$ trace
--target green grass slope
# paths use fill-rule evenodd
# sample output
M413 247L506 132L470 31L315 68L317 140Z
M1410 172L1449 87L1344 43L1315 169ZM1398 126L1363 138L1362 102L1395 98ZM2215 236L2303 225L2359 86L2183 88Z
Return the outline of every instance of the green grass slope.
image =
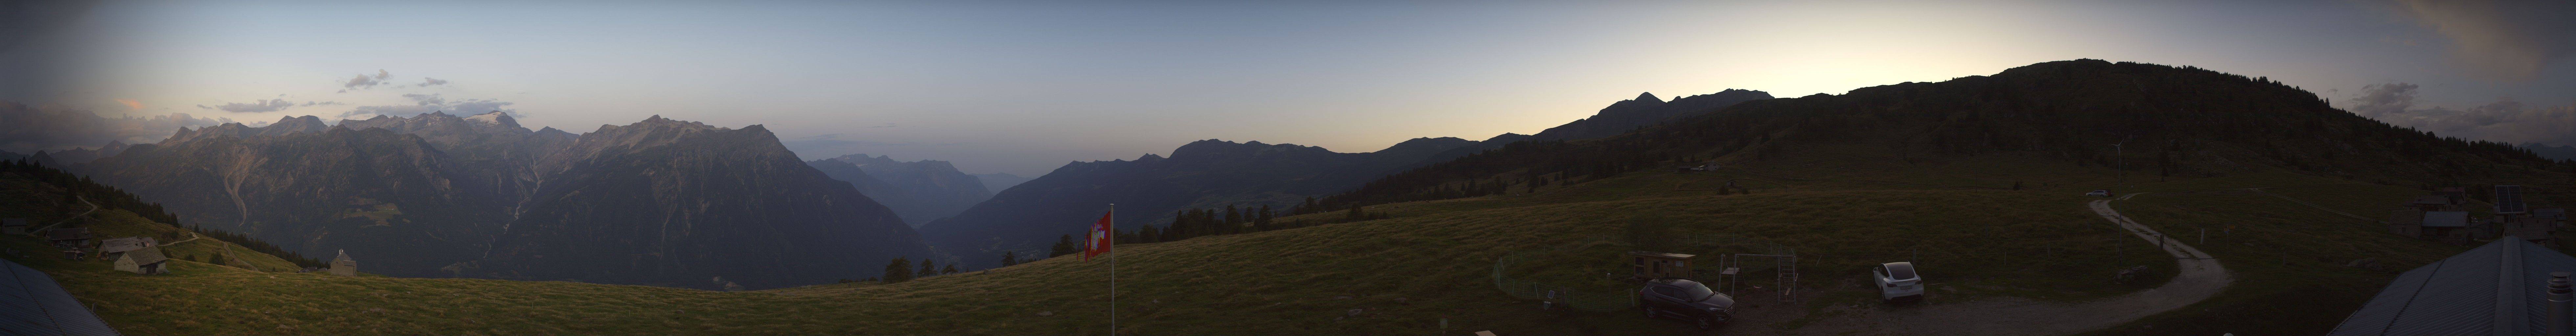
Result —
M1865 274L1871 263L1912 260L1920 263L1935 289L1931 305L2001 296L2067 301L2109 297L2153 286L2161 280L2109 282L2117 268L2143 265L2171 275L2174 263L2087 211L2082 191L2113 183L2110 170L1991 154L1949 165L2022 168L2025 190L1971 188L2001 179L1919 177L1864 180L1868 167L1749 166L1716 174L1630 173L1607 179L1476 198L1369 206L1395 218L1120 247L1117 274L1120 335L1434 333L1445 318L1452 332L1495 330L1518 334L1661 334L1689 332L1680 322L1644 320L1631 312L1538 311L1536 301L1512 298L1494 287L1489 273L1500 255L1624 234L1631 218L1662 219L1672 234L1725 234L1760 238L1800 250L1805 301L1782 306L1749 294L1746 309L1809 315L1804 318L1729 326L1729 330L1796 329L1825 319L1832 307L1875 306ZM832 284L748 293L560 282L364 277L258 272L179 261L174 275L142 276L108 270L104 263L22 260L52 273L112 324L132 334L1064 334L1107 334L1110 263L1064 258L892 284ZM2277 186L2271 193L2316 197L2307 202L2354 211L2387 206L2404 199L2338 195L2409 196L2408 188L2363 185L2299 174L2275 173L2138 183L2125 191L2155 192L2115 205L2149 225L2177 235L2212 227L2212 238L2200 246L2238 273L2239 283L2213 300L2103 333L2167 334L2187 330L2322 332L2396 273L2466 248L2398 238L2339 215L2238 188ZM1531 278L1582 280L1618 258L1573 253L1548 266L1512 270ZM1722 195L1690 186L1729 181L1751 186L1751 194ZM2343 267L2359 258L2377 258L2380 269ZM1777 288L1759 275L1747 283ZM1614 243L1596 252L1624 251Z

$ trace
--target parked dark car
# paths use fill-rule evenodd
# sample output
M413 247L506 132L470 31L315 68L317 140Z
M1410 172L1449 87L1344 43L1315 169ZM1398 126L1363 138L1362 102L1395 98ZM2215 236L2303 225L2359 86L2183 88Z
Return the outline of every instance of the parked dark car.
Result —
M1718 293L1699 283L1691 280L1666 278L1648 281L1639 294L1645 316L1650 319L1663 318L1675 318L1694 322L1700 329L1712 329L1731 320L1734 301L1728 296Z

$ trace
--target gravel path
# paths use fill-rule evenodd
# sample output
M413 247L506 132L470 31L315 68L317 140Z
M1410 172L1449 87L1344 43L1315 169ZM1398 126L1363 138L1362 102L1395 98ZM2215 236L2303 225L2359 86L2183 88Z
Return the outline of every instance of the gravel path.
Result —
M2166 283L2156 288L2105 299L2072 303L2043 302L2020 298L1993 298L1967 302L1895 307L1839 307L1827 309L1822 313L1836 315L1795 330L1771 330L1760 326L1771 322L1795 319L1804 313L1781 311L1758 312L1767 316L1744 316L1742 325L1721 329L1720 334L1739 335L1779 334L1784 335L2068 335L2110 327L2185 306L2214 296L2232 282L2230 274L2213 258L2197 249L2131 220L2110 207L2113 200L2095 200L2090 203L2091 211L2150 243L2163 240L2164 251L2178 259L2179 273ZM2138 194L2131 194L2118 199L2125 200Z

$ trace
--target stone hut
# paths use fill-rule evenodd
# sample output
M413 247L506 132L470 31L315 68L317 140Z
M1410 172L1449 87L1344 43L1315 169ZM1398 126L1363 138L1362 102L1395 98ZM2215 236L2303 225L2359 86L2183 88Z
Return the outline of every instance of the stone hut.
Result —
M114 269L124 271L140 274L162 274L170 272L165 268L168 259L159 249L147 247L145 248L132 250L121 253L114 260Z
M349 257L344 250L338 250L338 254L330 263L330 273L334 275L345 276L355 276L357 273L357 266L355 261Z
M154 238L142 236L136 236L103 240L100 246L100 252L103 259L114 260L124 253L137 250L153 248L157 243Z

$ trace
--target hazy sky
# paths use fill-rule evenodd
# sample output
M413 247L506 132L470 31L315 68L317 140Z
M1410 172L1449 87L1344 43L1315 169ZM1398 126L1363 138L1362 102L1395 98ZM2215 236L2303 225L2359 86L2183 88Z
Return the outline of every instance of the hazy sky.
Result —
M1646 91L1669 97L1740 88L1793 97L1910 81L1938 81L2046 61L2086 58L2193 66L2284 81L2385 118L2408 118L2437 131L2497 134L2493 140L2576 144L2575 118L2537 130L2497 131L2495 123L2458 123L2462 115L2576 113L2576 68L2567 61L2576 40L2561 8L2479 0L2433 4L2375 1L1942 2L1579 2L1555 3L1320 1L1238 2L753 2L693 3L538 1L449 2L195 1L104 0L17 48L0 52L0 60L43 59L43 84L0 88L0 99L115 116L188 115L256 122L308 114L331 120L442 110L512 110L530 128L550 126L578 133L658 115L731 127L763 123L807 159L862 153L952 161L968 173L1003 172L1034 176L1070 161L1129 159L1203 138L1314 145L1345 152L1373 151L1409 138L1451 136L1480 140L1503 132L1534 133Z

